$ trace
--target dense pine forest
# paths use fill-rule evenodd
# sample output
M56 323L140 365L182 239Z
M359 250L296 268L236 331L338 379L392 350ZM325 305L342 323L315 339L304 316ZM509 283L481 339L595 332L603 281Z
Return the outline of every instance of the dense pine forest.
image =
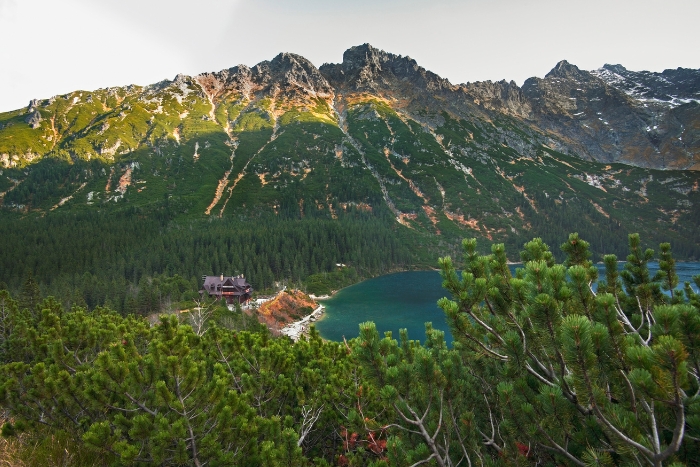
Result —
M464 271L457 273L449 256L439 260L447 296L438 303L447 315L456 344L448 349L442 333L427 326L423 345L406 334L379 336L372 322L360 325L359 337L343 343L323 341L315 331L298 342L274 337L239 311L215 308L204 325L195 326L186 314L164 314L154 326L136 314L124 314L103 306L90 309L76 304L69 310L53 298L42 299L38 288L26 285L17 297L0 291L0 396L3 417L1 457L11 465L230 465L269 466L338 465L342 466L479 465L698 465L700 429L700 295L679 283L669 243L660 245L658 254L643 248L638 235L630 235L626 267L619 272L616 255L605 256L605 276L599 278L586 241L574 233L560 246L564 261L558 265L550 248L538 238L527 243L520 255L524 265L511 276L503 244L492 245L490 254L480 255L476 239L462 242ZM658 258L660 271L652 277L646 264Z
M281 221L273 216L263 215L257 218L205 220L177 223L142 214L135 210L127 210L116 215L87 212L61 216L23 219L0 224L0 235L3 239L0 260L0 284L16 292L30 279L39 286L44 294L60 297L66 306L76 303L91 309L99 305L106 305L120 312L145 314L166 309L165 304L194 298L199 289L202 274L242 274L259 290L273 290L276 282L301 285L311 275L334 271L337 263L348 263L364 278L416 264L416 257L388 221L362 213L350 214L336 220L311 218Z
M397 270L434 267L434 258L447 252L455 257L464 231L445 224L440 235L400 226L389 208L380 204L370 211L356 206L340 212L333 218L326 212L315 209L277 213L261 205L233 216L202 218L188 214L189 208L167 197L153 205L135 206L125 200L107 208L89 208L50 212L45 215L0 212L0 285L17 295L27 281L37 285L43 294L57 297L68 308L76 304L92 309L97 306L107 306L121 313L147 314L166 310L174 304L195 298L203 274L243 274L258 291L271 291L281 284L295 285L310 292L325 293L358 280ZM588 203L555 200L541 193L534 196L535 204L549 215L540 217L523 197L518 209L533 216L528 230L503 237L508 259L518 260L518 251L534 233L548 243L555 243L573 229L589 240L597 262L607 253L624 255L627 247L625 239L626 225L611 217L606 218ZM31 183L20 185L46 191L57 190L69 183L75 166L81 174L90 166L95 171L103 170L100 162L68 164L47 160L33 166ZM658 225L648 229L645 240L649 246L662 242L665 234L674 234L674 251L681 259L697 259L700 255L696 239L680 232L665 231ZM697 207L678 221L686 233L698 229ZM345 264L355 271L339 281L327 275L337 273L335 264ZM41 205L42 193L25 193L19 189L6 195L28 197ZM695 207L700 205L696 193L689 193Z
M273 290L280 284L296 285L311 292L325 293L350 283L346 280L334 281L327 274L335 274L337 264L346 264L356 272L350 282L395 270L434 267L434 259L442 252L458 252L458 231L445 233L439 237L415 233L395 223L391 211L378 209L371 213L355 210L334 219L323 217L280 217L268 212L234 218L208 219L181 219L164 204L158 210L127 207L116 211L98 212L89 210L40 216L4 216L0 226L0 285L17 295L27 281L37 285L43 294L57 297L68 308L75 304L87 307L106 306L123 313L147 314L166 310L174 304L195 298L203 274L243 274L258 291ZM567 225L578 225L583 235L598 244L599 250L623 255L626 248L621 226L613 223L606 229L593 228L576 220L584 218L575 205L562 207L561 219L553 224L542 223L532 226L545 240L551 242L563 236ZM513 235L507 239L506 248L510 260L517 260L517 252L527 238ZM694 243L678 241L681 257L697 257Z

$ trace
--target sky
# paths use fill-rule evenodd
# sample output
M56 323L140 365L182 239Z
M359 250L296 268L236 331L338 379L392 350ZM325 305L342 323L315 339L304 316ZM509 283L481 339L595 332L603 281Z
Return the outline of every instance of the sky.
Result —
M585 70L597 69L606 63L621 64L632 70L662 71L667 68L700 68L700 27L700 0L237 0L0 0L0 113L26 106L33 97L41 99L74 91L132 84L148 85L182 73L191 75L228 68L240 64L251 66L285 51L300 54L316 65L341 62L344 50L365 43L395 54L411 56L420 65L455 83L506 79L521 84L530 76L542 77L563 58Z

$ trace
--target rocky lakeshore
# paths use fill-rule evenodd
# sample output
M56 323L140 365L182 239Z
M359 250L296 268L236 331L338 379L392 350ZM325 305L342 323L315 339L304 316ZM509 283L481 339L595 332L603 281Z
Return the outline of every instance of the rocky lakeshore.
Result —
M280 330L280 334L290 337L293 341L297 341L301 336L307 334L310 323L314 322L320 318L324 312L324 305L319 305L313 312L302 319L294 322L286 326Z
M274 335L289 335L284 332L285 329L298 323L306 323L313 318L315 321L320 308L319 304L308 295L299 290L285 290L278 293L276 297L263 303L255 312L258 321L266 325ZM306 329L300 331L297 335L301 335Z

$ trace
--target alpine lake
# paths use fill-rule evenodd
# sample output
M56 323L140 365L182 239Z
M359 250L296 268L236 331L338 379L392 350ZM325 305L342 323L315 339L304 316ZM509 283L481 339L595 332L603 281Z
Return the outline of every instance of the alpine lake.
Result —
M450 298L449 293L442 288L442 279L438 271L410 271L390 274L367 280L340 290L330 298L321 302L325 307L323 318L315 324L321 336L327 340L339 341L356 337L359 333L359 324L368 321L374 321L381 336L385 331L391 331L394 338L399 339L399 329L407 329L409 339L425 341L425 323L430 322L434 329L445 331L445 341L450 347L452 339L443 311L436 305L441 296ZM679 277L679 289L686 281L691 282L692 276L700 274L700 262L677 262L676 271ZM658 269L658 263L648 263L652 278ZM604 265L598 264L600 272L599 278L604 278ZM510 266L512 274L522 265L516 264ZM621 270L624 263L619 263Z

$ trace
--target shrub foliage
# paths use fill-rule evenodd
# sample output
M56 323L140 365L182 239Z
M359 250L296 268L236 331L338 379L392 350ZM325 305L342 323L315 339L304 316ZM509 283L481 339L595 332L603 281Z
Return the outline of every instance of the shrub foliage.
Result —
M212 322L195 330L170 314L154 325L136 315L123 315L106 308L66 310L56 298L38 300L36 288L27 287L16 302L6 291L0 292L0 399L7 418L2 435L41 447L40 439L66 439L73 459L101 460L104 465L403 465L693 465L698 457L700 431L700 297L688 283L680 289L669 244L660 245L660 271L652 277L647 266L655 252L641 249L638 235L629 236L630 253L621 271L615 256L605 257L605 277L599 280L597 268L591 263L588 243L573 233L561 247L567 259L558 265L549 247L538 238L526 243L521 254L523 266L511 275L503 245L493 245L489 255L479 255L475 239L463 241L465 268L458 273L449 257L440 259L445 290L452 296L438 301L450 324L455 344L449 349L442 333L426 325L426 342L412 341L404 330L396 340L390 333L380 337L373 323L362 323L358 337L346 343L325 342L315 332L295 343L286 338L274 338L264 330L234 330Z

